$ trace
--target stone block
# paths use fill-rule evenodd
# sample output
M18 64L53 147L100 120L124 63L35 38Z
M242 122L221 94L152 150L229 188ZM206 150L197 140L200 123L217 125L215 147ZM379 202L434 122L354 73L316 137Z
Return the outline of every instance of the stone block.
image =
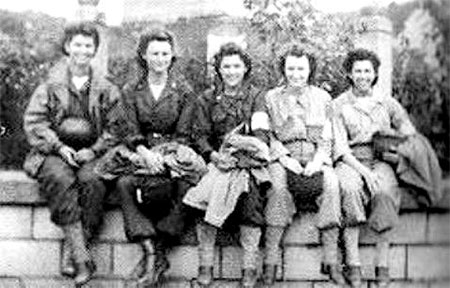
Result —
M389 253L389 271L391 279L404 279L406 275L405 267L406 263L406 246L391 246ZM364 279L375 279L376 252L375 246L365 246L360 248L360 254L362 273Z
M445 279L449 279L450 259L450 250L448 246L410 246L407 250L408 255L407 270L407 279L428 279L432 280Z
M296 216L293 222L288 229L285 236L284 240L284 244L287 245L300 244L304 244L319 243L319 233L315 225L314 217L315 213L302 213Z
M104 241L110 241L125 242L127 241L124 230L123 218L122 213L120 209L113 209L115 210L109 211L105 214L104 221L99 234L99 240Z
M142 251L139 245L135 244L113 244L113 274L122 277L129 277L138 263L142 256Z
M21 280L19 278L1 277L0 278L0 287L3 288L21 288L24 286L21 284Z
M240 247L232 246L228 246L226 247L222 247L221 251L222 255L221 260L222 258L221 272L222 272L221 276L225 279L240 279L242 275L242 255L243 251ZM261 272L262 262L261 253L259 253L257 262L258 264L258 271Z
M284 251L284 257L283 255L284 263L284 280L292 281L295 280L323 280L327 279L324 275L320 273L320 265L322 258L321 249L318 247L286 247Z
M0 241L0 253L1 257L0 266L0 275L12 276L33 275L59 275L60 244L56 241L48 241L7 240L3 241Z
M390 284L389 288L424 288L428 287L428 283L424 282L420 282L404 281L394 281ZM376 282L375 284L374 282L370 284L369 288L377 288Z
M28 288L73 288L74 284L73 280L61 277L56 277L54 278L23 278L23 282L25 287Z
M45 207L36 207L33 211L33 237L37 239L63 239L64 237L62 229L51 222L50 217L50 211Z
M197 247L193 246L178 246L172 250L168 257L170 262L171 266L167 274L170 277L189 279L197 277L198 271L198 258Z
M95 274L97 276L103 276L110 275L112 272L112 246L108 244L97 244L92 247L91 252L96 265L97 266L97 270Z
M329 282L314 282L313 284L313 288L340 288L340 286L334 284ZM367 288L369 284L368 282L364 282L363 280L361 287L359 288Z
M424 213L405 213L400 215L399 222L397 226L393 230L389 232L391 243L396 244L417 244L426 242L426 231L427 215ZM372 244L376 242L377 234L367 226L363 226L360 236L360 243L367 244Z
M428 219L428 230L427 241L430 243L450 243L450 213L439 214L435 213L430 213Z
M445 280L447 281L442 281L432 282L430 283L429 288L446 288L450 287L450 280Z
M2 223L0 226L0 238L30 238L32 229L31 224L32 226L32 211L31 207L15 206L0 206L0 218Z

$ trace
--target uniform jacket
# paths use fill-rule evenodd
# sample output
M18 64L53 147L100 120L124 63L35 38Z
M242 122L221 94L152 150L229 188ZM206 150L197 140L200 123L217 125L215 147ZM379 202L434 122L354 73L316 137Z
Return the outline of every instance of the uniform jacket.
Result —
M55 130L61 123L69 113L69 105L71 94L69 89L75 89L71 83L69 70L67 59L63 59L54 66L49 72L48 79L36 89L31 98L24 115L24 128L28 141L32 147L26 158L24 165L25 171L32 177L36 175L46 156L57 151L63 144L57 135ZM94 69L92 69L89 92L89 117L97 135L99 135L96 141L90 148L94 151L97 156L104 154L108 149L117 144L117 138L111 132L116 124L113 120L113 116L117 111L120 95L118 88L108 81Z

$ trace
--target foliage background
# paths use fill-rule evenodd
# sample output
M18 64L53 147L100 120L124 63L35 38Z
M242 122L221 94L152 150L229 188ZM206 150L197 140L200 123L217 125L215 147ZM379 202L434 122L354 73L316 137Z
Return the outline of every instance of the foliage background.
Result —
M393 94L407 109L417 128L430 139L437 152L443 169L449 171L449 107L450 83L449 79L450 63L449 35L450 23L450 1L442 0L413 1L400 5L394 3L383 9L365 8L356 13L324 14L317 11L306 1L288 1L276 11L257 12L250 20L240 21L242 30L248 35L249 51L254 61L253 83L266 88L274 87L280 80L277 64L278 58L287 47L294 43L304 46L318 58L318 68L314 84L326 88L334 98L348 87L341 66L343 58L348 50L352 48L352 39L356 31L353 23L362 15L375 14L387 16L393 23L395 40L394 51ZM61 57L59 40L66 20L37 13L14 13L0 10L0 123L7 128L7 133L0 138L0 168L19 169L29 148L22 130L22 118L23 112L34 89L45 77L50 66ZM221 23L221 17L212 16L181 18L167 26L176 35L179 58L176 66L185 76L196 92L200 93L211 84L206 61L206 36L209 29ZM133 59L139 33L156 23L138 22L108 28L109 50L108 77L121 88L135 66Z

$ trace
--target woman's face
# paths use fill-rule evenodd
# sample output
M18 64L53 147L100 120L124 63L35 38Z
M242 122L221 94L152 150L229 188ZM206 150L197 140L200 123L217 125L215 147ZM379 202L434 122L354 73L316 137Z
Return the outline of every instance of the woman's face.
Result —
M245 65L239 54L224 56L221 62L219 71L226 87L236 87L240 85L243 81L245 73L247 72L247 68Z
M74 36L71 40L65 43L65 51L69 54L69 58L71 63L77 66L85 66L90 64L90 62L94 56L96 51L94 40L92 37L79 34Z
M148 68L154 72L159 73L167 72L172 62L173 55L172 48L169 42L163 41L151 41L148 45L145 55L143 57L147 62Z
M349 76L353 83L353 87L358 91L363 93L368 92L372 89L372 84L376 76L376 74L372 62L369 60L362 60L358 61L354 61L351 72Z
M303 56L299 57L292 55L288 55L286 58L284 71L288 86L292 86L303 87L307 85L309 74L310 76L310 69L309 62L307 56Z

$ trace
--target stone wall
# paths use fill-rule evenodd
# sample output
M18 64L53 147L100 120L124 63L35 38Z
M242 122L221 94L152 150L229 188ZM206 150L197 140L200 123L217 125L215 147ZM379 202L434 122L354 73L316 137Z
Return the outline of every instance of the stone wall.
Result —
M16 287L45 288L73 287L72 281L59 275L62 232L49 221L49 213L37 192L37 184L20 172L0 172L0 284L2 288ZM447 179L444 186L447 197L436 207L428 211L419 210L413 200L405 194L399 226L393 233L393 242L391 250L391 274L394 281L390 288L423 287L428 288L449 287L450 235L450 214L448 210L450 186ZM312 214L303 214L298 217L288 231L284 241L282 258L280 262L282 268L278 275L278 287L307 288L322 288L331 287L319 270L321 255L318 231L313 227ZM135 287L135 280L129 275L142 255L138 245L127 243L123 229L123 220L120 210L113 206L106 214L105 222L98 240L92 248L98 270L89 287ZM176 247L170 255L172 266L168 274L169 282L165 287L189 287L189 280L197 275L198 260L194 230L185 235L181 246ZM221 234L218 242L214 272L220 287L236 287L240 276L240 251L234 240L229 240L229 235ZM363 288L374 288L374 255L373 236L366 230L360 239L363 274L365 281Z

